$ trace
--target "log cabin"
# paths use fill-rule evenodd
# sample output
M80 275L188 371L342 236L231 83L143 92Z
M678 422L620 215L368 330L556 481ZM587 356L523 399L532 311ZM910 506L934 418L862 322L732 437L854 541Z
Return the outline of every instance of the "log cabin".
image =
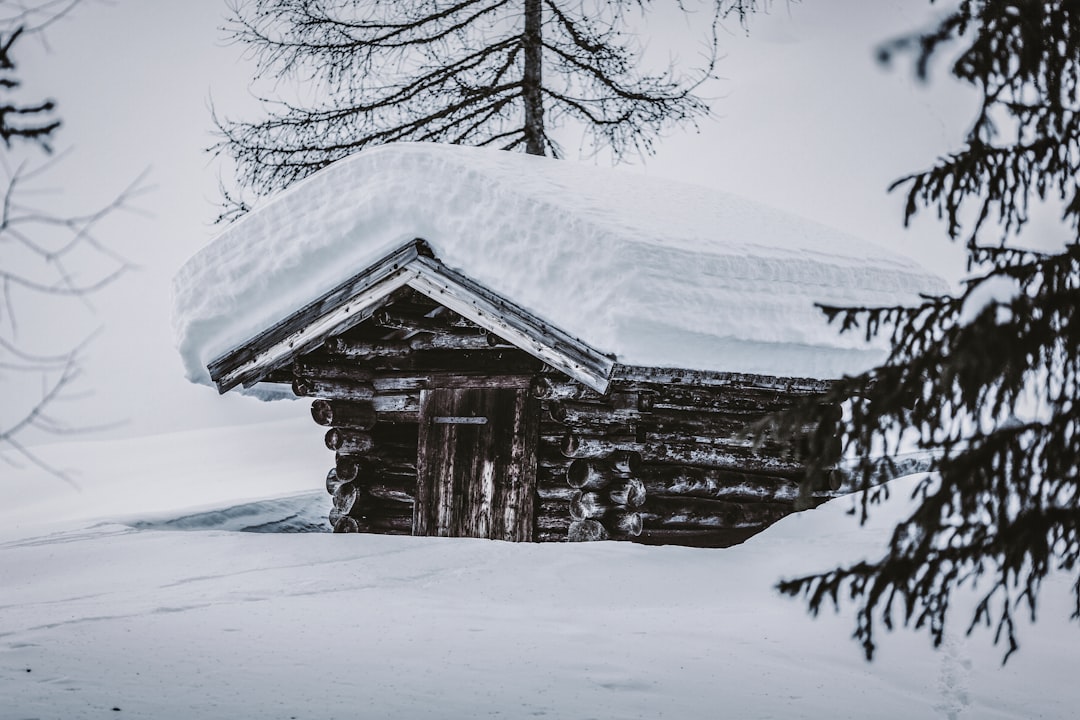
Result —
M553 542L613 539L647 543L723 547L742 541L795 510L804 469L792 438L752 438L747 430L763 416L826 390L830 378L876 358L875 351L838 337L818 316L812 301L880 304L938 289L938 281L912 263L818 226L718 193L558 161L470 148L407 144L377 148L333 164L228 229L184 266L176 281L176 325L191 378L218 388L305 399L327 449L327 468L311 470L333 498L328 524L335 531ZM831 475L819 479L818 501L841 490Z

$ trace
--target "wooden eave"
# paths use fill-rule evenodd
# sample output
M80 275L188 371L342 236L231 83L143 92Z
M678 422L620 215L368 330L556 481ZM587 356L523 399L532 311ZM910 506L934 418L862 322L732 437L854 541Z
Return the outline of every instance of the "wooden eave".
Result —
M677 368L633 366L616 363L611 372L610 382L624 386L631 386L642 383L646 384L679 385L706 387L721 386L731 388L739 388L782 391L786 393L798 395L815 395L825 393L834 385L835 381L802 377L777 376L760 374L699 370Z
M318 347L332 334L338 334L368 319L388 301L394 291L406 285L427 296L472 322L600 393L606 393L615 364L614 358L595 349L443 264L421 238L409 242L322 296L247 341L210 362L206 367L221 394L239 385L250 387L275 370L287 365L297 357Z

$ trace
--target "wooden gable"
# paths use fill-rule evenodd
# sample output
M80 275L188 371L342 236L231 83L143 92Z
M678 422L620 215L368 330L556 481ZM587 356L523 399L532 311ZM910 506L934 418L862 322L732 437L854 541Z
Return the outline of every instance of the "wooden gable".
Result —
M422 239L408 243L350 279L239 346L210 362L207 370L222 394L240 384L249 387L305 353L318 348L330 337L341 333L371 317L388 302L396 290L409 287L437 301L470 321L599 392L606 390L615 359L536 317L527 311L441 263Z

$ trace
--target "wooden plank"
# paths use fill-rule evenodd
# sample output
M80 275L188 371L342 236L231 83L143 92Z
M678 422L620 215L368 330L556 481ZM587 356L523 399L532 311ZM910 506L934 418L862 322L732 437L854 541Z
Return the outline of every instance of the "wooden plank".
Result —
M373 373L370 369L359 363L332 359L322 352L305 354L292 363L293 378L311 378L323 380L345 380L355 382L371 382Z
M464 370L460 372L432 371L423 373L386 371L380 373L371 380L377 393L418 393L422 390L437 388L517 388L528 385L533 377L532 373L524 374L491 374L481 369L475 375Z
M332 400L371 401L375 395L372 383L328 378L298 378L293 382L292 389L296 397L311 397Z
M527 353L513 347L493 348L485 345L484 349L463 351L441 350L413 351L407 354L380 356L357 361L370 370L374 376L392 373L401 375L410 374L420 377L436 373L444 373L462 376L488 375L492 377L510 375L533 375L542 369L543 363Z
M376 447L373 451L360 454L336 454L333 482L355 481L362 485L371 484L396 484L403 487L416 485L416 449L406 458L399 453L380 453L381 448ZM332 494L330 477L328 476L327 485L328 491Z
M433 316L428 314L427 309L423 309L423 314L402 311L406 309L395 303L375 314L373 320L376 325L391 330L438 332L452 332L455 328L450 323L448 318L443 314ZM426 301L431 299L421 295ZM478 327L473 332L481 332Z
M502 298L464 276L448 268L437 260L418 256L411 265L417 275L408 282L409 286L427 295L462 316L602 394L606 391L614 360L580 340L542 321L524 309Z
M539 399L560 401L562 400L603 402L605 396L595 390L576 381L548 375L538 377L534 383L532 390L534 397Z
M728 529L767 526L795 511L792 503L758 502L738 503L719 500L710 500L687 498L662 498L648 496L640 513L645 529Z
M649 390L640 390L639 406L642 411L659 412L667 411L705 413L718 413L726 415L758 417L785 409L807 394L791 394L779 389L732 386L690 386L675 384L650 386Z
M421 256L431 254L430 248L420 239L411 241L378 261L365 271L351 278L247 341L210 362L207 369L221 394L240 384L252 385L262 376L286 364L299 355L317 346L333 332L339 332L370 317L395 290L406 285L416 274L410 269L412 261Z
M792 502L798 497L801 475L791 476L780 476L742 472L711 468L690 467L675 465L655 465L647 464L642 467L636 475L644 484L649 497L695 497L743 501L764 500L782 502Z
M418 477L414 520L414 534L532 541L534 528L536 429L533 402L526 385L516 389L482 389L438 388L422 391L421 398L417 468ZM482 418L486 423L437 423L436 418Z
M578 491L564 485L560 487L556 486L546 486L542 485L537 487L537 496L542 502L546 500L558 500L568 503Z
M639 453L645 462L676 465L708 467L730 470L796 477L801 477L805 466L796 460L763 454L750 448L731 445L709 445L693 443L639 442L636 438L627 436L588 436L568 432L563 439L561 450L565 457L579 459L603 459L617 451L630 451Z
M612 386L627 389L646 389L652 385L680 384L687 386L725 386L777 390L787 393L803 395L824 393L832 386L832 381L809 378L779 377L767 375L672 368L633 366L615 363L611 369L610 381Z
M357 340L342 336L333 337L326 341L327 352L352 359L365 359L407 356L417 351L444 350L486 350L496 347L510 347L489 334L474 333L470 334L437 334L423 332L406 340Z

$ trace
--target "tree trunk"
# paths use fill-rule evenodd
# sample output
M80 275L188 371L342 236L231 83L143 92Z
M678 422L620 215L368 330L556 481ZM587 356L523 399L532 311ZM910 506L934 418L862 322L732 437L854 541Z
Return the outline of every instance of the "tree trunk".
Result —
M522 84L522 96L525 114L524 133L527 154L545 156L545 134L543 111L542 82L542 0L525 0L525 22L522 42L524 58L524 66Z

